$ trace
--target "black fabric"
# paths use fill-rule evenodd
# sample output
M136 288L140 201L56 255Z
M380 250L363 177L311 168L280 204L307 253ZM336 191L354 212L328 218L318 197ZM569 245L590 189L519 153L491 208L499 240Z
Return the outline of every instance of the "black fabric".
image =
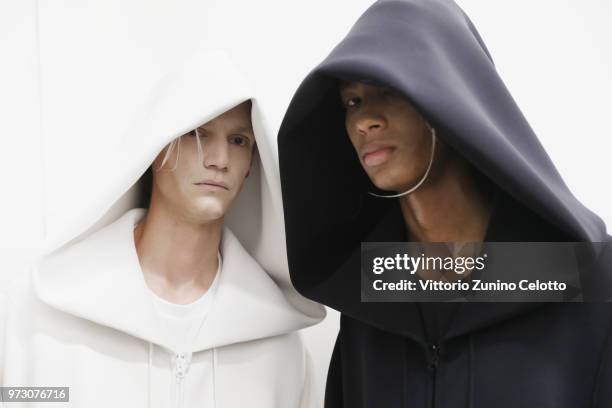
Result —
M304 295L342 312L341 327L330 365L325 407L604 407L612 403L612 365L612 304L468 303L449 304L367 303L360 302L360 242L390 242L407 240L405 225L397 200L378 199L365 194L375 189L362 169L344 128L344 112L337 90L338 79L354 80L390 86L403 93L436 129L443 141L466 159L495 195L495 207L485 240L495 242L578 241L612 243L600 218L582 205L568 189L498 75L490 54L472 23L455 2L444 0L381 0L368 9L338 46L302 83L291 102L279 131L278 142L289 266L293 284ZM612 251L602 246L593 273L592 289L606 298L612 285Z
M607 407L612 401L612 396L609 380L612 376L611 304L475 303L425 303L389 304L355 303L341 317L341 327L330 365L325 397L325 407ZM495 210L487 236L489 241L524 241L536 238L546 242L565 238L559 231L506 197ZM333 300L343 310L351 298L341 295ZM392 327L395 331L382 330L379 326ZM356 260L353 271L360 267ZM326 289L335 292L333 286Z

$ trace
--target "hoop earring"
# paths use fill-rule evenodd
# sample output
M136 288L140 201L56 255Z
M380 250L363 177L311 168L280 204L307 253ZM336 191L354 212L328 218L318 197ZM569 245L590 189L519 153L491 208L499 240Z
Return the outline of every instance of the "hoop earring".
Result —
M436 143L436 131L434 127L429 126L431 130L432 141L432 145L429 163L425 173L418 183L414 186L408 190L398 194L388 195L380 195L375 193L369 192L367 193L373 196L381 198L395 198L403 196L411 193L418 189L423 183L426 179L432 167L433 162Z

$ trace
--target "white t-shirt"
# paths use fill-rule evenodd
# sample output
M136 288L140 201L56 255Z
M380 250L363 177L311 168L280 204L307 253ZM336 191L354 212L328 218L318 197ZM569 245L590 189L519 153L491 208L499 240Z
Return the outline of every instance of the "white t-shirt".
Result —
M210 310L217 288L222 265L222 259L220 253L218 253L218 268L213 281L208 290L199 298L188 304L178 304L170 302L160 297L149 288L149 292L156 310L160 326L168 340L168 344L172 347L174 352L181 352L190 349Z

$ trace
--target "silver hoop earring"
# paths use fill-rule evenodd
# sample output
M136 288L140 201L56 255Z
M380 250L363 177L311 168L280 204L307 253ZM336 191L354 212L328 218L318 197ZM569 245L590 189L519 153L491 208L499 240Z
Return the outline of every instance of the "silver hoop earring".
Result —
M432 167L434 157L436 141L436 131L434 127L429 126L431 130L432 142L432 146L431 150L429 163L427 168L423 176L417 184L408 190L398 194L388 195L380 195L375 193L369 192L367 193L373 196L383 198L395 198L403 196L411 193L418 189L423 183L426 179Z

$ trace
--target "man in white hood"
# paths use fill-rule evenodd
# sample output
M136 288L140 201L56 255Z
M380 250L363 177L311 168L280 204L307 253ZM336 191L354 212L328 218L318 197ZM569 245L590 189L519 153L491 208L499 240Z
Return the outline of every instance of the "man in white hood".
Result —
M68 242L36 262L28 272L17 279L0 306L0 386L69 387L69 403L58 403L53 406L88 407L241 407L284 408L317 406L310 385L309 358L296 330L317 323L324 315L322 308L295 293L288 276L278 169L255 98L222 53L198 53L178 68L162 76L115 153L102 164L107 171L96 207L74 217L77 221ZM144 198L144 209L142 191L151 188L151 198Z

